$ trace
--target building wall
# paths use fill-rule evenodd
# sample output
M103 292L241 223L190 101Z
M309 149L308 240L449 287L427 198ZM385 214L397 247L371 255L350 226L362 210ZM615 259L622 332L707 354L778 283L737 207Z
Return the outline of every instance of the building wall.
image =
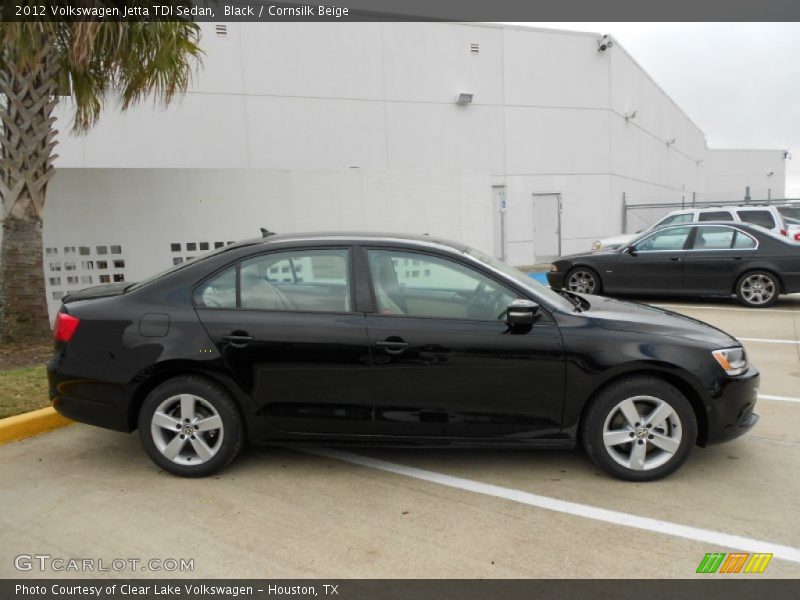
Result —
M513 264L529 264L552 257L558 216L550 192L561 197L561 252L587 250L592 240L621 232L623 193L630 202L675 202L728 187L742 187L735 167L729 176L722 167L710 179L709 170L721 161L711 158L702 132L618 44L606 52L597 52L596 35L508 26L449 23L298 23L229 24L226 37L217 36L212 24L203 24L204 65L183 100L166 110L142 104L124 115L109 109L93 132L82 138L62 135L58 168L123 169L260 169L292 171L299 182L310 169L349 173L354 168L392 173L399 191L414 173L480 173L487 181L486 197L504 186L505 206L495 201L493 218L476 225L498 239L489 245ZM774 181L783 180L783 162L772 152L755 172L775 170ZM744 170L750 171L750 153L730 152ZM454 103L458 92L474 93L473 103L463 106ZM333 212L322 224L328 229L347 224ZM444 226L436 221L436 211L427 211L429 228ZM241 201L234 197L227 210L239 215ZM300 228L301 222L286 222L283 230ZM70 108L66 102L59 110L63 120ZM431 195L429 207L440 201Z
M706 200L731 202L744 201L748 186L750 190L750 199L755 200L778 199L785 198L786 161L784 157L784 151L776 150L736 150L714 149L708 151L708 166Z
M490 178L485 174L441 171L337 170L294 171L290 170L108 169L59 169L52 182L45 211L44 247L49 307L54 315L62 293L102 283L100 277L137 281L169 267L177 260L184 260L236 240L259 237L261 227L277 232L341 230L405 231L463 241L487 253L493 250L493 230L483 225L493 219ZM61 278L58 284L49 282L50 278ZM71 285L66 278L78 278Z

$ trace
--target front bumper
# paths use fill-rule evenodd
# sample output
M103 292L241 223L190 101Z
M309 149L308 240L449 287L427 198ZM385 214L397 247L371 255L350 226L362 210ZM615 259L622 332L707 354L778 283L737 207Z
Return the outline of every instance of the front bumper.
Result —
M711 392L711 401L708 405L708 425L707 434L703 444L716 444L740 437L752 429L758 421L759 416L753 412L757 399L760 380L760 374L754 367L750 367L746 373L738 377L732 378L727 377L716 382Z
M558 271L551 271L546 274L548 283L552 289L562 289L564 286L564 280L566 274Z

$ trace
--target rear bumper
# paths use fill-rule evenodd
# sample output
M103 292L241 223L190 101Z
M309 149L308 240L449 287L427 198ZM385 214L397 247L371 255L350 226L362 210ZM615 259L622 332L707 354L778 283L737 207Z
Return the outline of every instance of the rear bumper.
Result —
M127 432L131 430L129 423L129 402L123 386L115 383L75 376L59 369L57 354L48 366L49 395L54 408L62 415L76 421L114 430Z
M759 418L754 412L760 379L760 373L752 366L744 375L734 378L727 378L716 383L712 400L708 408L708 428L705 444L715 444L731 440L740 437L752 429L756 424Z

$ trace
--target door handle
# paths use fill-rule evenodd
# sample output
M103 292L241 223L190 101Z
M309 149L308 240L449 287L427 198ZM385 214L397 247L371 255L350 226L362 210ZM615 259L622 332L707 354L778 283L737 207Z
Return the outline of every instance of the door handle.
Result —
M671 257L670 259L671 261L680 262L682 259L679 257Z
M229 335L222 336L222 341L230 343L232 347L243 348L250 342L254 339L245 332L235 332Z
M376 346L383 348L387 353L396 355L402 353L409 344L399 337L392 337L382 341L376 341Z

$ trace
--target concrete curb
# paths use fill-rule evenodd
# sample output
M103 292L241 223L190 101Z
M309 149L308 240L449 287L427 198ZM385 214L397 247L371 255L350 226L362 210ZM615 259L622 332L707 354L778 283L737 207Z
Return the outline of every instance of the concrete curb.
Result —
M0 419L0 445L30 437L56 429L74 423L57 412L51 406L42 409Z

